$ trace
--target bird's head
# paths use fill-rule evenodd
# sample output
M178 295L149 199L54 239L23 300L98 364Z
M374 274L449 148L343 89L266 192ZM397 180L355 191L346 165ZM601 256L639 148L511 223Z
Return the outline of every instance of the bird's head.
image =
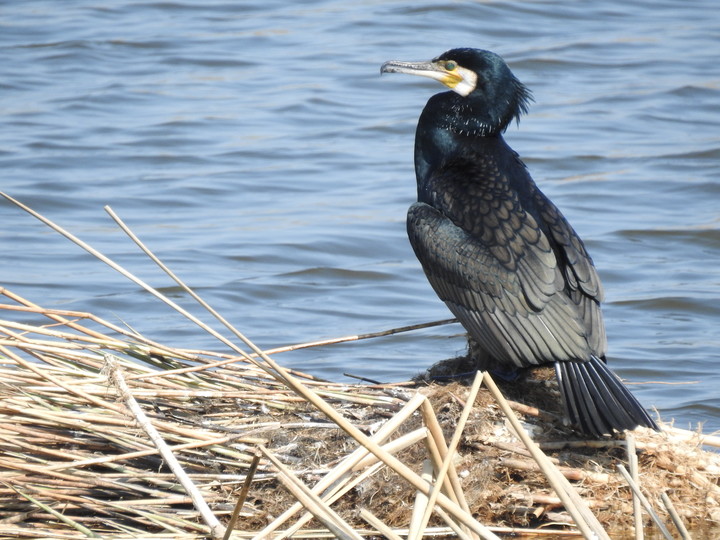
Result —
M469 48L451 49L430 61L420 62L411 62L389 61L382 65L380 73L403 73L431 78L439 81L462 98L455 108L474 115L481 124L481 134L486 135L501 133L513 119L519 120L520 115L527 112L528 103L532 100L531 93L513 74L502 58L496 54L485 50Z

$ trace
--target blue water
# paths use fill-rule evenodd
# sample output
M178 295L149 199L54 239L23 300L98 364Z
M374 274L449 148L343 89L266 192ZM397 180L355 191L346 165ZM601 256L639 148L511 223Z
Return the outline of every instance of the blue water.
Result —
M250 338L265 347L381 330L450 317L426 282L405 238L404 215L415 194L412 152L415 123L425 101L442 87L425 79L378 75L385 60L422 60L459 45L486 48L501 54L536 97L528 116L507 132L507 140L523 157L536 180L584 237L604 281L611 365L630 382L653 382L632 387L642 402L683 427L703 421L707 430L720 430L719 318L720 314L720 13L714 0L633 2L602 0L590 3L536 2L265 1L225 2L6 2L0 5L0 188L54 220L198 314L194 304L136 250L102 210L109 204L168 265ZM150 338L178 347L222 350L220 345L137 287L4 200L0 204L1 285L47 307L89 311L111 321L127 323ZM343 382L347 372L387 381L407 379L437 361L465 351L462 329L456 324L387 338L278 355L280 363Z

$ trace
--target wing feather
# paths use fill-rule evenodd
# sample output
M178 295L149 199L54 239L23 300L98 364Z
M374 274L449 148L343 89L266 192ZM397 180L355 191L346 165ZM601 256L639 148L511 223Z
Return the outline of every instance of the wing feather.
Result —
M559 268L563 269L563 277L566 284L567 294L578 307L588 334L587 338L591 349L596 356L603 357L607 350L607 343L604 324L600 307L604 294L600 279L592 260L579 237L570 224L557 208L543 193L536 189L534 196L540 217L548 229L550 238L558 247L561 258Z
M589 358L591 352L588 345L583 310L557 287L555 258L542 234L519 233L526 228L538 226L526 219L511 236L506 228L504 241L511 247L503 251L486 246L480 236L475 236L454 223L438 210L424 203L415 203L410 207L407 224L410 242L434 290L480 344L499 361L520 366L525 366L559 360ZM497 221L497 228L503 228L506 222Z

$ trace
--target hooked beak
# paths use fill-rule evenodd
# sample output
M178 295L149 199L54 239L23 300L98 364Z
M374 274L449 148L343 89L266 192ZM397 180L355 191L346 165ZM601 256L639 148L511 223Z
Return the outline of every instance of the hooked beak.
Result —
M401 73L425 77L437 80L449 87L453 88L459 84L463 79L461 74L456 71L452 72L444 68L441 63L432 61L420 62L412 62L390 61L381 65L380 73Z
M462 67L452 60L434 60L425 62L411 62L391 61L384 63L381 67L381 73L402 73L430 78L439 81L452 90L464 97L466 97L476 89L478 77L474 71Z

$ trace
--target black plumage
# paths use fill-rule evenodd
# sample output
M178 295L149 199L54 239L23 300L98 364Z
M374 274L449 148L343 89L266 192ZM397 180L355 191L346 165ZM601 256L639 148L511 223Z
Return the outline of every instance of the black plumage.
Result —
M513 369L554 362L567 416L583 431L594 436L639 426L657 427L644 409L605 364L606 338L600 305L603 295L600 279L581 239L556 207L537 187L521 159L506 143L502 135L510 123L526 111L531 94L496 53L475 49L452 49L428 63L387 62L380 71L415 74L434 78L452 89L431 97L419 118L416 135L415 154L418 200L408 211L407 225L410 241L432 287L483 350L496 363Z

